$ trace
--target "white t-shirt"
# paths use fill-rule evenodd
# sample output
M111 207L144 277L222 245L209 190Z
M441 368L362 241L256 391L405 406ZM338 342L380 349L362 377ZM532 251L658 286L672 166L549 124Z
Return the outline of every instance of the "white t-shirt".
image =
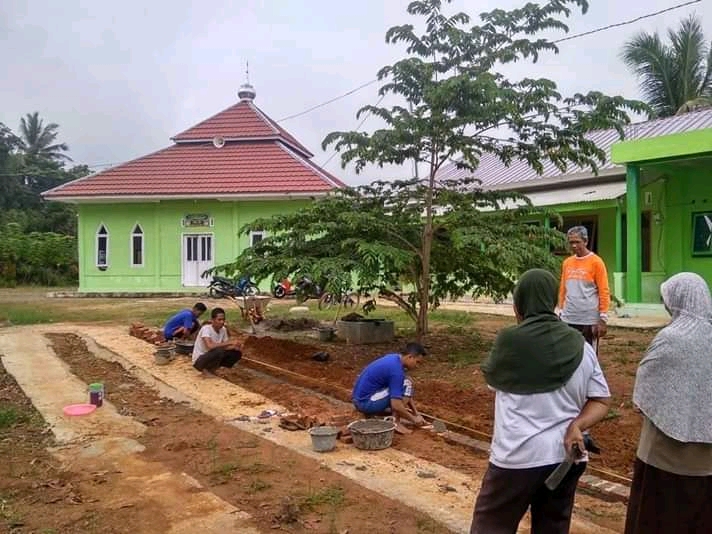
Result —
M203 338L209 337L214 343L222 343L228 340L227 328L223 326L217 333L211 324L208 324L201 327L196 338L192 355L192 364L201 356L209 350Z
M610 396L609 389L591 344L585 343L584 354L581 363L567 383L560 388L552 392L522 395L496 391L495 402L495 422L490 454L490 461L500 468L520 469L530 468L561 463L565 459L564 436L570 422L578 416L588 398Z

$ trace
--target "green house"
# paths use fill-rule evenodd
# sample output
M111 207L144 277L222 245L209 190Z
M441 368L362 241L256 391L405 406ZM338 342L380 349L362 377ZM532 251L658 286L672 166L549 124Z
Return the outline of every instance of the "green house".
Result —
M523 162L515 162L507 168L491 156L484 156L475 175L486 189L514 191L527 195L535 206L549 207L557 211L563 219L562 230L580 224L589 228L590 248L602 257L607 265L613 294L625 304L625 309L630 315L660 312L659 284L676 272L691 271L700 274L712 285L712 110L708 109L627 126L623 142L615 130L593 132L590 137L606 154L606 160L596 175L586 169L572 168L563 173L549 162L540 176ZM458 177L465 174L453 166L443 170L442 177Z
M201 275L206 269L232 260L244 249L265 236L263 232L254 232L247 236L238 235L239 228L255 219L293 211L345 184L311 161L313 154L254 104L255 88L246 84L239 89L237 103L172 138L173 144L159 151L44 192L45 199L77 204L78 217L79 291L85 293L181 293L202 291L209 281Z

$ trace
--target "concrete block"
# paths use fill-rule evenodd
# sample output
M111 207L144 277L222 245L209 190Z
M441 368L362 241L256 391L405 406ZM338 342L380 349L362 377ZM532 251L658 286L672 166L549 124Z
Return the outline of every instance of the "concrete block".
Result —
M375 319L368 319L360 321L337 321L337 328L339 337L344 338L348 344L361 344L382 343L393 342L395 335L395 331L394 322L389 320Z

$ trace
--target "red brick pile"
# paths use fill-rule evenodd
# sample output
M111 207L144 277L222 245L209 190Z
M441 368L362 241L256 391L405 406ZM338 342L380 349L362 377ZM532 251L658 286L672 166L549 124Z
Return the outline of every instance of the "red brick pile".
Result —
M347 425L354 419L348 415L342 415L323 417L301 413L295 413L293 414L285 414L280 419L279 426L287 430L308 430L309 428L321 426L333 426L339 428L338 439L345 443L352 443L352 439Z
M165 342L165 339L160 329L147 327L140 322L131 323L129 330L130 335L155 345L159 345Z

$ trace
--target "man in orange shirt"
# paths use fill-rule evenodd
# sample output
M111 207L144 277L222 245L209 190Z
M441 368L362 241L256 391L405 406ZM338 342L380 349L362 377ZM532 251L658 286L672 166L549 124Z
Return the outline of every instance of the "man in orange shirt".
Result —
M586 340L597 350L598 346L598 339L606 334L610 299L607 270L604 262L599 256L588 249L588 230L582 226L575 226L568 230L567 235L569 245L574 255L563 261L559 293L559 305L561 319L572 327L582 332Z

